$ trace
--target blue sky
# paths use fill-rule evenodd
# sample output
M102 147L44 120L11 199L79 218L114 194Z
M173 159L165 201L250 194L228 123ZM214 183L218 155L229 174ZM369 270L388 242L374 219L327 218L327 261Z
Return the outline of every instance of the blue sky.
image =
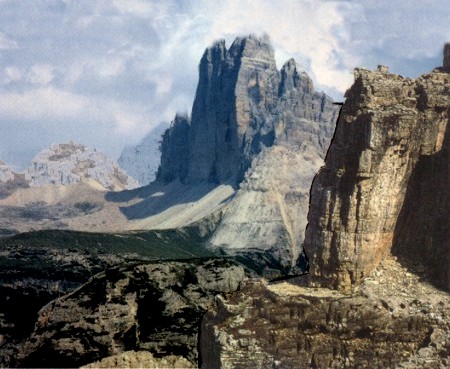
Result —
M96 147L117 159L125 144L136 144L153 127L162 121L170 121L177 112L190 112L197 81L198 62L205 48L215 40L223 38L230 44L236 36L252 33L257 35L268 34L274 47L278 66L292 56L313 79L318 88L339 99L352 82L352 71L355 66L375 68L378 63L388 65L393 72L414 78L441 64L443 44L450 40L450 9L446 0L397 1L243 0L73 0L0 0L0 159L17 168L25 167L38 151L52 144L71 140Z

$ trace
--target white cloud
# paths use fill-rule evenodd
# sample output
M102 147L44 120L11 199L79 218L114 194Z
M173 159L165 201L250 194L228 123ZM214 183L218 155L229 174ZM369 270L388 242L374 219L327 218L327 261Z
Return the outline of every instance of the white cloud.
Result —
M82 112L88 103L85 97L76 95L66 91L58 90L52 87L46 87L29 90L23 93L0 93L0 116L4 119L23 119L32 120L45 118L60 119L72 118Z
M33 84L37 84L46 85L50 83L53 79L54 78L53 69L51 66L47 65L33 65L30 70L27 76L28 80Z
M11 39L3 33L0 32L0 50L18 49L18 45L15 41Z
M23 76L23 72L19 67L13 66L9 66L4 68L3 73L3 82L4 84L8 84L12 82L16 82L21 80Z
M155 12L155 3L153 2L142 0L114 0L113 3L116 8L121 12L130 14L138 16L149 16Z
M207 38L208 44L219 38L231 39L238 35L245 35L253 32L259 35L266 33L270 36L277 58L278 68L290 57L294 57L299 64L303 66L315 81L324 88L334 88L342 92L351 84L352 79L349 73L354 65L344 58L338 58L344 50L344 44L349 36L346 27L345 11L350 11L353 6L342 2L321 2L309 0L301 1L280 0L276 2L265 0L241 1L230 0L222 2L220 6L216 3L204 2L206 16L213 21L212 26Z

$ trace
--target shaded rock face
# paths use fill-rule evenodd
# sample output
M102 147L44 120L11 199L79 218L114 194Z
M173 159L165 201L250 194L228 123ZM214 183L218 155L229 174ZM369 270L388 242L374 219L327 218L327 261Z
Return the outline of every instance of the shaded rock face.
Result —
M405 195L405 199L394 230L392 252L400 257L406 265L413 266L417 264L422 264L426 266L432 276L433 283L450 292L450 218L449 214L450 200L450 124L447 125L441 150L429 155L421 155L411 175ZM450 121L450 108L448 112Z
M151 352L155 357L174 355L181 356L192 362L197 362L197 337L199 324L203 315L214 303L215 295L236 290L245 275L244 268L235 263L221 259L193 260L186 262L159 262L109 269L93 278L79 289L50 303L41 310L33 333L21 348L16 365L28 367L71 367L83 365L131 350L143 350Z
M224 208L222 219L209 243L212 248L222 248L227 253L236 254L252 249L267 252L278 259L282 269L296 268L304 236L310 184L320 166L332 137L339 109L327 95L314 91L313 83L305 72L301 72L293 59L287 61L279 72L276 68L273 50L267 39L251 37L237 39L227 51L223 40L207 49L200 63L199 82L190 122L187 117L176 117L171 127L163 136L161 165L157 179L168 182L176 180L187 183L211 182L216 183L228 182L239 188L233 200ZM304 258L300 258L303 270L306 266Z
M161 164L158 170L157 177L165 182L171 182L177 179L183 179L187 176L189 161L189 143L190 121L189 117L177 115L171 124L170 128L165 131L162 137L161 148Z
M267 39L251 36L244 38L237 38L227 51L224 41L218 42L206 50L201 60L199 68L199 81L193 107L191 120L176 118L169 132L163 136L161 166L157 179L168 182L177 179L185 183L211 182L216 183L230 182L236 185L241 181L256 155L264 148L273 146L283 130L280 113L296 115L301 110L300 116L327 127L321 137L322 143L327 147L334 125L333 115L338 110L330 104L321 104L321 99L332 102L326 95L315 93L310 78L304 73L298 73L294 59L287 62L280 73L277 69L273 50ZM180 143L179 147L173 147L174 142ZM314 104L307 104L314 100L318 102Z
M436 281L448 289L449 284L448 273L449 252L448 233L448 164L448 131L450 96L449 88L450 75L438 69L415 80L388 73L384 66L375 71L355 70L355 83L347 92L335 135L327 155L325 165L316 176L312 186L305 245L310 261L311 284L343 289L348 289L366 277L393 248L407 259L414 255L432 269L441 280Z
M168 123L160 123L145 136L137 146L126 146L122 152L118 162L119 166L123 169L142 186L147 185L155 179L160 162L160 143L163 134L168 127Z
M283 268L292 268L299 262L305 268L304 257L299 258L304 237L308 208L309 192L312 180L322 164L325 153L332 136L334 123L337 115L337 109L326 95L313 92L313 83L304 73L299 75L294 61L290 60L282 69L282 90L286 91L280 98L275 110L277 119L274 128L274 145L265 149L252 161L252 165L245 175L234 198L224 210L223 216L210 241L212 248L222 247L229 252L238 252L243 249L273 250ZM301 272L293 269L294 273Z
M31 187L55 184L70 185L81 181L90 179L95 181L100 184L103 188L111 190L118 190L129 189L137 187L137 182L122 171L115 162L96 150L88 148L82 145L71 142L66 144L56 144L41 152L33 159L32 166L25 171L25 177L30 183Z
M337 291L324 288L317 289L300 287L287 283L265 285L258 281L244 284L242 288L227 298L219 298L215 309L208 312L203 319L200 340L200 348L203 361L202 368L231 369L250 369L281 368L286 369L321 368L443 368L449 366L450 342L450 328L449 324L450 298L448 294L423 283L394 260L385 260L383 265L361 287L360 291L352 296L344 295Z

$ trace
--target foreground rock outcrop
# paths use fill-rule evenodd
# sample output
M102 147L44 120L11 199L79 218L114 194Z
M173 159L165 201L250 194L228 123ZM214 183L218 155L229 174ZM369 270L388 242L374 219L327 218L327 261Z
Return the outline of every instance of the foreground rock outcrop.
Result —
M393 258L387 258L352 296L325 288L306 288L285 282L267 285L259 281L249 282L228 298L218 300L217 307L205 315L202 324L200 348L203 361L202 368L228 369L305 368L415 368L447 368L450 364L450 298L448 293L439 290L422 281L418 276L411 273Z
M199 324L204 313L213 306L216 294L234 292L247 274L243 267L231 261L222 259L198 260L193 259L189 261L156 262L109 269L93 278L85 285L71 293L53 301L40 310L34 332L21 348L15 365L26 367L71 367L84 365L106 357L123 353L130 350L143 350L151 352L157 358L174 355L183 357L193 364L198 360L197 339Z
M357 284L370 274L385 256L393 252L402 257L405 262L421 262L434 273L436 283L450 291L450 276L448 267L450 260L449 227L449 137L450 75L445 68L439 68L415 80L389 73L386 67L380 66L377 71L355 70L355 83L346 93L346 101L342 110L333 141L327 154L326 163L315 178L311 192L311 203L306 234L305 245L310 261L311 284L327 287L345 289Z
M197 368L197 365L180 356L171 355L161 358L156 358L148 351L128 351L123 353L105 358L99 361L82 366L81 369L98 368L149 368L160 369L164 368L169 369L176 369Z

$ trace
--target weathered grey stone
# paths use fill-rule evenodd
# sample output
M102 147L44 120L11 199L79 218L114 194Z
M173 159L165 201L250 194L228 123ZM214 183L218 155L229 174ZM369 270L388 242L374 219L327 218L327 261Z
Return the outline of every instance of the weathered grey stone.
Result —
M338 109L330 104L323 105L321 99L330 99L322 94L315 93L311 79L303 72L299 72L293 59L289 60L279 73L276 67L274 53L268 39L250 36L245 38L237 38L227 51L224 41L217 42L205 51L199 66L199 80L190 123L186 119L186 126L183 130L174 125L171 130L177 129L177 136L183 143L178 149L171 143L174 139L175 132L163 136L161 168L157 178L166 182L177 179L186 183L195 183L207 181L218 183L230 182L236 185L242 180L253 159L265 148L275 145L277 137L287 133L281 125L280 114L295 114L318 123L319 127L327 126L326 131L321 137L327 147L334 127L333 115ZM184 168L181 172L173 163L179 163Z
M55 184L70 185L85 180L92 180L97 182L106 189L115 190L131 189L137 187L137 182L122 171L114 161L95 149L91 149L79 144L68 142L70 143L53 145L48 149L46 149L37 154L33 160L31 167L27 168L25 172L25 178L30 182L30 186L39 186Z

